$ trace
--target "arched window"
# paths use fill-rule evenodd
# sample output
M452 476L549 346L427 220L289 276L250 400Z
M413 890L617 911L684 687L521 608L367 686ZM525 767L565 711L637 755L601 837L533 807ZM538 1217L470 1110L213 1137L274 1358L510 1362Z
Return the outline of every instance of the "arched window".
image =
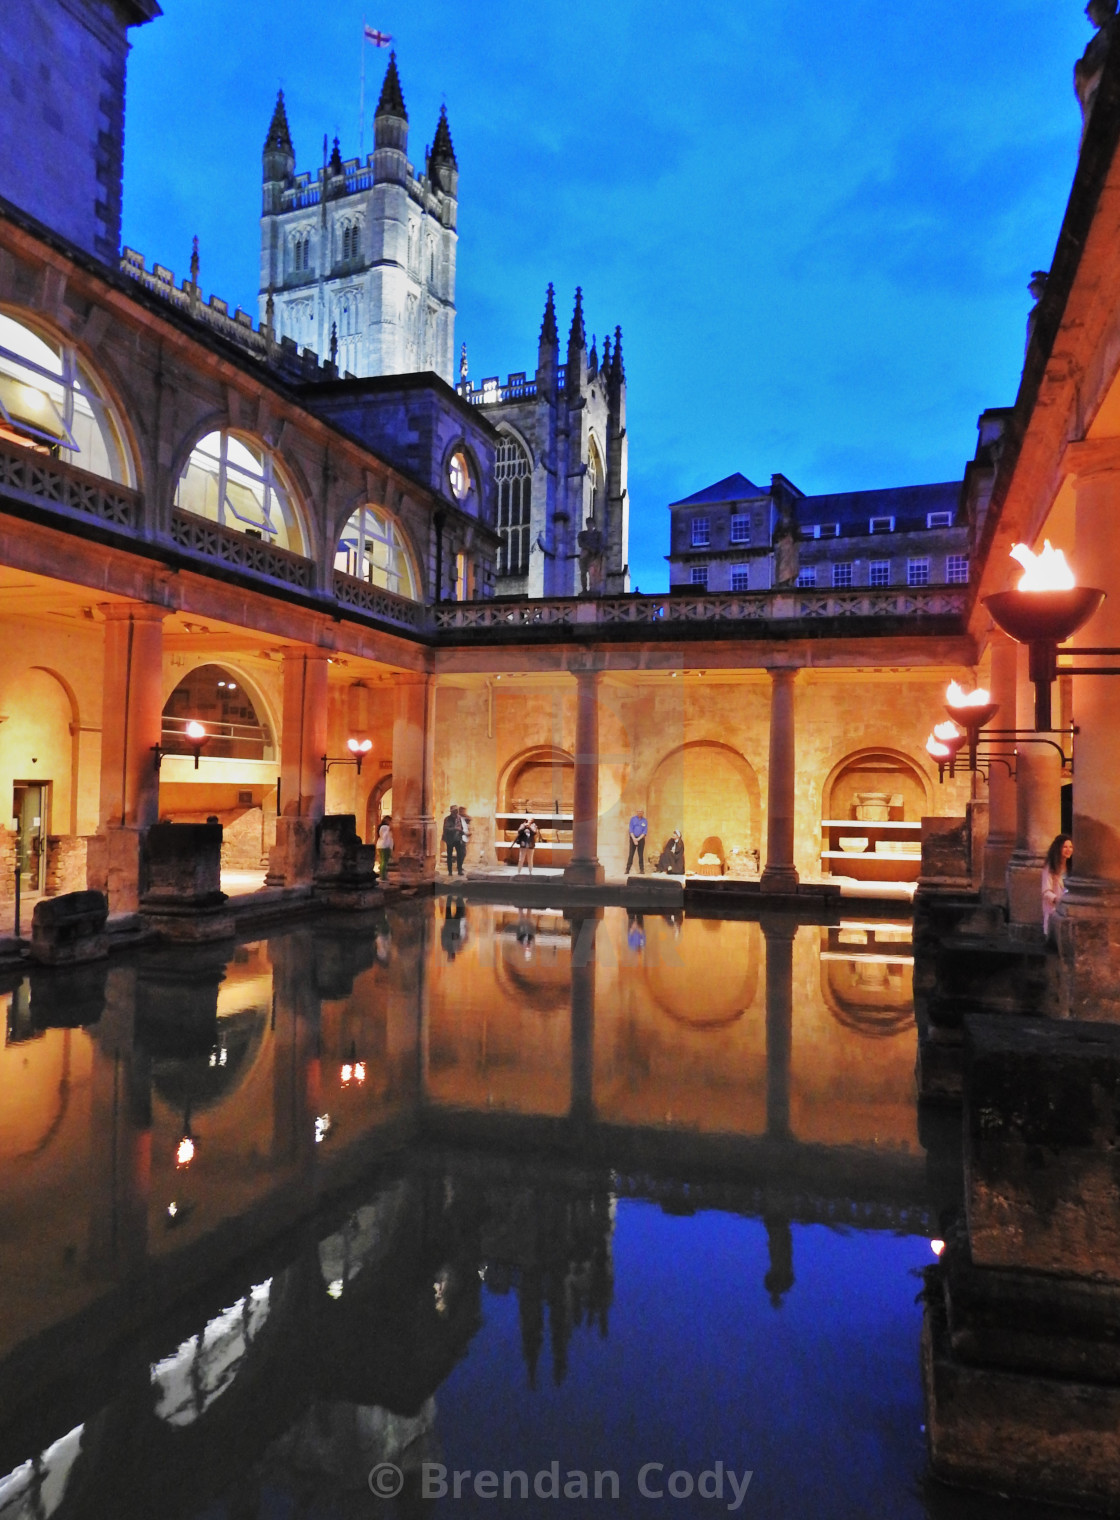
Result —
M589 489L588 512L597 522L601 521L602 492L604 473L599 453L593 438L589 444L587 479Z
M178 483L176 507L299 554L306 551L291 493L283 482L271 451L224 430L207 435L196 446Z
M273 739L268 726L261 718L242 678L236 673L216 664L203 664L186 675L171 694L163 710L161 746L166 754L187 754L193 751L186 731L189 722L201 723L206 730L205 755L209 758L264 760L273 758Z
M419 581L404 535L395 520L386 512L371 505L363 505L351 516L340 538L335 559L335 569L413 600L420 600Z
M531 469L528 457L516 441L509 437L503 437L496 452L495 476L498 490L498 528L500 539L497 574L502 575L524 575L528 572L531 495Z
M47 451L83 469L125 485L134 485L135 478L120 422L110 401L71 345L35 331L10 315L0 313L0 435L26 446Z

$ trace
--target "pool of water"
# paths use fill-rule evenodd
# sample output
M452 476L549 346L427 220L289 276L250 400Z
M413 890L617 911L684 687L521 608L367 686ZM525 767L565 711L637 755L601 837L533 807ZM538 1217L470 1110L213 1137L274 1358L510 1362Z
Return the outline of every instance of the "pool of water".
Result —
M827 926L628 914L623 909L528 911L443 898L380 915L310 922L237 946L145 951L71 973L39 972L0 991L6 1032L0 1063L0 1520L187 1520L556 1514L941 1517L991 1514L927 1484L918 1357L921 1279L955 1167L918 1128L909 925L853 921Z

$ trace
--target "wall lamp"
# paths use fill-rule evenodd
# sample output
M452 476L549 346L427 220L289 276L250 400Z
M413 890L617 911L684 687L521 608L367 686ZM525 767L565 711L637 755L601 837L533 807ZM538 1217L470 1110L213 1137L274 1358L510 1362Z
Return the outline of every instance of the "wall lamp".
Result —
M1015 545L1010 554L1025 567L1017 589L993 594L982 599L998 628L1029 649L1029 677L1035 687L1035 732L1052 732L1051 686L1058 674L1057 647L1076 633L1100 607L1106 594L1097 588L1079 587L1061 549L1055 551L1047 539L1041 554L1036 555L1024 544ZM1079 669L1065 673L1090 674L1113 674L1110 670ZM1120 654L1120 650L1091 650L1095 654Z
M190 750L194 758L194 769L198 770L202 748L209 738L203 725L194 720L187 723L184 733ZM169 753L176 753L167 750L158 743L150 747L154 756L154 766L156 773L160 772L163 758Z
M357 773L360 777L363 760L372 748L372 740L368 738L360 740L352 736L347 742L347 747L350 752L350 756L334 758L323 754L322 761L324 778L332 766L355 764Z

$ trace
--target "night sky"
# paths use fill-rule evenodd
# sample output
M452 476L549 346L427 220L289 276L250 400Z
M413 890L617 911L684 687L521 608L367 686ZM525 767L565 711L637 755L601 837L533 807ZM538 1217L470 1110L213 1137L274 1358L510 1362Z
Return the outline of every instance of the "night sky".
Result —
M344 158L357 155L361 21L393 34L410 121L410 158L419 166L445 100L460 169L456 344L467 341L472 379L534 367L545 286L554 280L565 334L575 285L583 285L589 335L622 325L628 381L632 579L648 592L667 585L667 504L738 469L762 484L780 470L808 493L958 478L973 451L979 410L1013 401L1021 368L1030 271L1049 266L1076 163L1080 118L1071 83L1073 63L1093 34L1076 0L997 0L985 6L940 0L910 6L867 0L809 7L784 0L693 0L677 8L654 0L466 3L462 0L240 0L163 0L166 16L131 33L123 241L186 276L192 234L200 235L202 288L257 314L261 148L278 86L284 86L299 171L319 167L323 132L339 135ZM387 53L367 48L365 151Z

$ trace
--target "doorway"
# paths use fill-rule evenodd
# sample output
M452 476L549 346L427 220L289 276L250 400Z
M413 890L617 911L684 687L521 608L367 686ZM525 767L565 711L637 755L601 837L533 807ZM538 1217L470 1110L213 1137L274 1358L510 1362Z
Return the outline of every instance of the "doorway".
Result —
M50 782L15 781L13 785L13 799L12 814L17 828L17 859L21 880L21 891L33 893L43 892L46 861L46 849Z

